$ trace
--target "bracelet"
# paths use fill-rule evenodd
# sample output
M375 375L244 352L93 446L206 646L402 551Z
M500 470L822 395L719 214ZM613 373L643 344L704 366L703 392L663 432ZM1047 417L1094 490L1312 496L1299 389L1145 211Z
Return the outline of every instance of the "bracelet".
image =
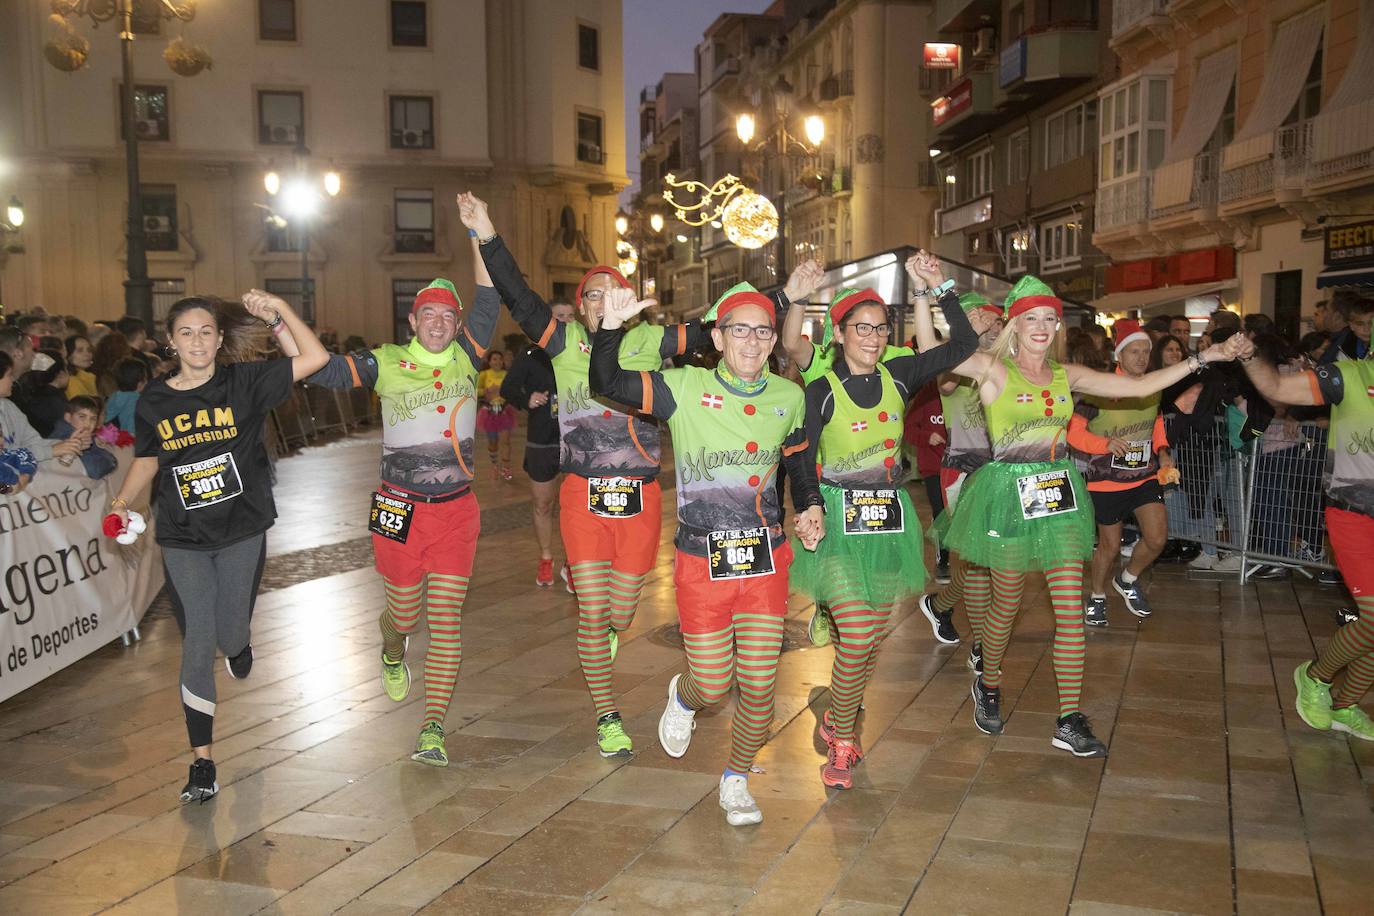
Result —
M911 292L914 298L924 298L930 296L931 291L928 287Z
M128 502L121 497L117 497L111 500L110 508L114 509L117 508L128 508Z
M276 312L274 321L267 322L269 328L275 329L283 323L283 321L280 312Z
M494 232L491 235L483 238L478 238L479 245L485 245L491 242L497 237L498 233ZM472 229L472 235L476 237L476 231Z
M955 281L952 279L947 279L932 290L936 297L940 297L954 289L955 285Z

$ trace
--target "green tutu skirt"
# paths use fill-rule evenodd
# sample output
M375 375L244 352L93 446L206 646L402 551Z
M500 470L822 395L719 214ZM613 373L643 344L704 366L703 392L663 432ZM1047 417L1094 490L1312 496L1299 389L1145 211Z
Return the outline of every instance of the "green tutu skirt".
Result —
M956 491L952 505L947 500L943 509L933 520L931 527L927 532L927 538L938 548L947 548L947 542L948 534L964 488L968 485L971 474L965 474L960 486Z
M821 489L826 511L826 533L815 551L808 551L798 543L794 545L794 560L790 570L791 588L820 602L832 605L842 599L861 598L874 607L924 592L926 577L922 526L905 487L896 488L902 511L903 531L891 533L845 534L843 490L823 483Z
M1010 464L995 461L986 464L965 482L942 544L975 565L1021 572L1048 570L1067 563L1087 560L1093 553L1096 529L1090 495L1079 471L1068 461ZM1051 474L1066 475L1068 492L1054 480L1041 478L1038 486L1034 478ZM1058 505L1063 511L1049 512ZM1066 508L1071 498L1073 509Z

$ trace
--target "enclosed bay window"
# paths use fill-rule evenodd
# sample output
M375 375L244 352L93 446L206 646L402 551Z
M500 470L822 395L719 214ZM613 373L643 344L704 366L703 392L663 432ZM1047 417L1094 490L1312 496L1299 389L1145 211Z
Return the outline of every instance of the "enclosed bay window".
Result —
M1170 127L1168 98L1170 80L1166 77L1145 77L1103 94L1100 101L1099 184L1106 185L1141 175L1157 167L1164 159Z

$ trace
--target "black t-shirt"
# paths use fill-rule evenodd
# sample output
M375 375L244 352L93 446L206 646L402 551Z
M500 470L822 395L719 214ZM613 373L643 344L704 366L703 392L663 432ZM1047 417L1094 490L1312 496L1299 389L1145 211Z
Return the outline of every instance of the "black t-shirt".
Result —
M161 378L148 384L138 400L135 418L136 456L158 458L159 472L154 486L157 497L157 543L172 547L205 550L223 547L269 529L277 515L272 495L269 461L261 438L266 413L290 397L293 381L291 359L276 359L263 362L238 363L218 368L211 379L193 390L179 392Z

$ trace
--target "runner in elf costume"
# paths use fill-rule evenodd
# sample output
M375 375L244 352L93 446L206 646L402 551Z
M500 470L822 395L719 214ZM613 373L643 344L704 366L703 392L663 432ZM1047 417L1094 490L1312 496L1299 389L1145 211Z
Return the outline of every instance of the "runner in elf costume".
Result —
M457 679L461 657L461 617L480 528L480 509L470 486L473 478L478 366L490 343L499 318L500 300L488 278L480 257L476 257L477 298L465 318L459 316L462 306L452 282L438 279L417 294L409 320L415 335L407 345L388 344L373 350L334 356L309 382L331 388L370 387L381 399L384 426L380 486L371 498L370 523L377 571L383 576L387 603L379 621L383 637L382 682L388 696L399 703L409 693L410 673L405 661L405 646L424 609L430 641L424 662L425 710L413 760L433 766L447 766L443 724Z
M1055 622L1052 654L1059 695L1059 714L1051 744L1081 757L1104 757L1108 749L1093 733L1080 707L1085 645L1081 601L1083 563L1092 552L1095 531L1088 493L1081 475L1068 458L1064 440L1076 392L1108 398L1143 397L1158 391L1213 362L1233 357L1226 345L1215 346L1186 361L1137 378L1094 371L1078 365L1062 365L1050 356L1059 339L1064 306L1040 279L1026 275L1010 290L1003 307L1007 324L990 351L977 351L954 371L977 381L992 449L992 459L965 483L948 534L948 545L970 562L991 569L994 599L982 625L983 672L975 676L972 687L975 725L987 734L1001 734L1001 665L1029 573L1040 570L1046 576Z
M474 197L459 210L464 223L479 236L482 256L501 299L522 315L521 328L551 357L556 383L556 415L560 426L562 483L560 494L560 525L579 608L578 657L596 710L598 746L603 757L629 756L634 745L625 730L612 692L612 668L618 646L618 634L632 624L646 577L656 559L661 529L660 428L648 411L626 411L620 405L594 396L588 385L592 335L600 325L608 292L629 287L628 281L612 267L595 267L585 275L575 294L579 320L565 323L554 320L548 306L526 285L517 264L493 226L485 203ZM620 344L619 365L628 370L657 370L665 359L705 345L710 339L698 321L667 327L642 322L625 332ZM821 278L821 270L809 267L793 276L775 308L785 308L789 294L804 298Z
M730 295L718 304L712 338L723 359L715 370L696 367L637 372L621 367L623 323L651 303L637 302L629 290L613 290L607 297L604 317L594 339L590 379L593 390L666 421L673 437L677 476L677 552L674 582L689 671L672 677L659 727L659 741L669 756L680 757L687 751L695 727L694 712L725 699L734 681L740 690L733 720L730 755L720 782L719 802L731 826L760 823L763 816L748 789L747 776L773 717L775 681L788 597L788 572L793 552L782 531L775 478L780 461L786 463L797 513L796 527L804 548L813 549L824 534L824 518L814 470L806 461L803 392L797 385L766 371L775 336L774 301L749 288Z
M1344 359L1306 372L1283 375L1258 355L1244 335L1236 335L1238 355L1250 379L1262 395L1272 401L1292 405L1332 405L1324 474L1327 503L1324 517L1337 565L1358 607L1360 617L1339 628L1315 661L1303 662L1295 671L1297 713L1311 728L1348 733L1362 740L1374 741L1374 722L1357 704L1374 682L1374 563L1369 559L1374 546L1374 359ZM1333 682L1342 671L1345 677L1337 688Z
M1178 474L1169 451L1164 419L1159 412L1160 397L1157 393L1142 398L1114 399L1084 397L1077 401L1067 438L1083 471L1092 500L1098 529L1097 546L1093 554L1090 596L1083 609L1086 625L1108 626L1106 591L1108 578L1133 615L1145 619L1153 613L1138 579L1160 554L1169 536L1162 481L1177 483ZM1115 322L1117 372L1134 378L1145 375L1153 344L1136 320L1122 320ZM1134 514L1142 535L1124 569L1115 576L1111 575L1120 551L1123 522Z
M940 397L947 434L947 444L941 467L941 483L944 490L945 508L934 520L931 534L944 546L962 487L970 476L991 459L992 452L988 438L986 421L976 382L946 372L940 379ZM959 638L952 621L953 608L962 601L970 623L971 639L968 667L975 672L982 671L981 638L982 622L991 601L991 581L987 568L972 564L956 553L952 558L952 580L937 593L923 595L919 600L919 607L935 627L937 640L953 642ZM979 335L979 346L992 347L1002 328L1002 310L979 293L968 292L960 295L958 302Z
M977 346L977 337L935 258L921 251L916 268L922 282L938 295L950 329L949 341L920 353L880 361L892 326L887 305L873 289L843 291L829 312L840 354L830 371L806 387L806 434L809 463L817 464L830 533L813 552L802 551L794 565L794 587L827 606L836 631L830 705L818 729L829 750L821 781L828 787L852 788L852 769L863 756L856 734L856 717L894 605L924 588L924 546L920 523L905 488L901 436L907 404L922 385L964 360ZM928 312L929 297L920 297L916 308Z

